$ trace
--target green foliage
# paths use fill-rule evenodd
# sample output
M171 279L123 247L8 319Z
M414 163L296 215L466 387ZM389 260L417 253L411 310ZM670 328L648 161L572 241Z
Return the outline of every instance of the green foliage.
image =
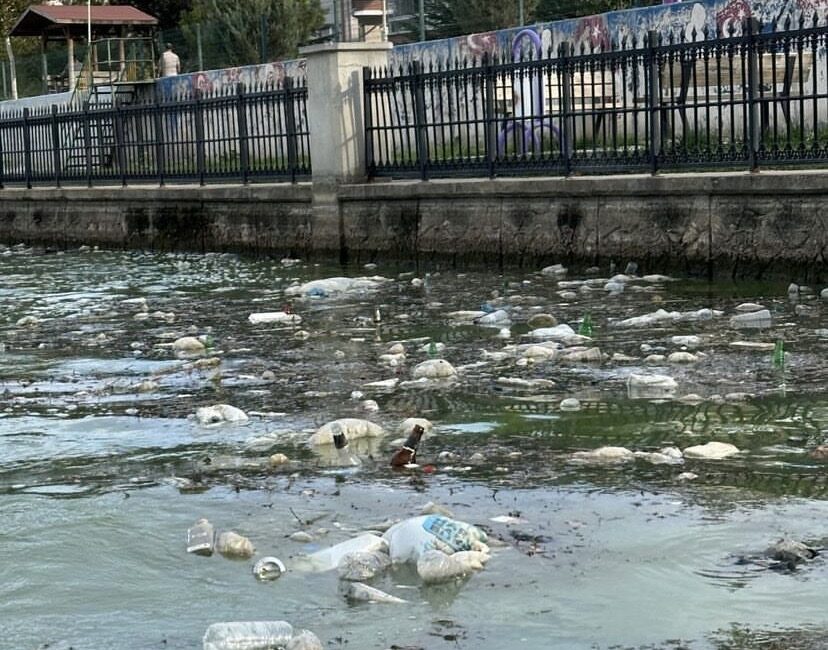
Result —
M321 27L324 21L324 13L318 0L236 0L230 3L225 0L192 0L192 8L183 15L184 31L191 50L195 50L196 25L200 24L206 68L255 64L295 56L300 45L308 40L313 33ZM265 46L264 58L262 51L263 41Z
M182 16L185 12L191 9L193 3L192 0L112 0L111 4L118 5L131 5L159 19L159 27L162 29L168 29L179 24Z
M635 7L661 4L660 0L539 0L536 15L537 21L552 21L561 19L593 15L607 12Z
M518 26L519 20L519 0L425 0L424 5L426 21L427 38L433 39L494 30ZM540 0L524 0L524 22L528 24L534 21L535 9ZM417 34L419 29L417 18L405 27L410 33Z

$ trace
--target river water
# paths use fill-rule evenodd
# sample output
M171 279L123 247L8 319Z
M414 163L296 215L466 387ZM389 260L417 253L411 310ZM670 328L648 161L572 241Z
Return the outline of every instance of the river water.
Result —
M786 283L714 284L688 279L630 278L620 294L604 291L610 268L551 276L536 271L478 272L401 266L351 269L222 255L158 254L85 250L57 254L17 247L0 251L0 649L199 648L206 626L218 621L283 619L316 632L328 648L363 650L398 648L828 648L828 552L791 572L770 570L760 553L783 536L828 547L828 480L825 463L809 453L828 440L828 308L817 287L789 297ZM412 568L397 568L373 585L408 601L405 605L348 603L334 573L306 573L293 568L301 555L340 542L385 520L414 516L429 500L451 509L457 518L484 527L497 542L487 568L461 582L424 588ZM520 362L508 346L527 342L529 316L544 311L575 328L588 312L603 362ZM185 531L200 516L251 538L258 555L278 555L290 569L279 581L259 584L251 574L252 561L187 555ZM339 417L367 417L392 432L366 450L360 470L332 470L305 442L318 425ZM742 451L732 458L656 466L642 459L614 464L573 463L573 453L612 445L647 452L710 442L732 443ZM416 415L435 424L419 451L423 468L392 471L387 465L401 420ZM291 284L342 275L386 277L378 287L339 295L287 296ZM410 383L412 367L429 357L429 341L446 345L439 353L459 370L452 382ZM630 373L670 375L679 387L668 399L635 399L626 386ZM246 425L201 426L191 417L197 407L229 403L251 414ZM182 335L209 336L216 367L177 358L169 344ZM453 321L448 312L481 308L506 306L513 322L510 330ZM618 326L617 321L662 309L684 313L704 308L722 311L709 320L671 320L643 326ZM737 304L759 302L773 314L770 328L740 330L729 325ZM249 313L277 311L288 302L303 319L301 326L251 325ZM699 336L690 346L698 361L679 365L644 357L680 350L673 336ZM785 366L774 365L772 351L743 345L785 340ZM404 343L407 359L392 366L379 359L395 341ZM404 380L394 388L374 388L365 384L393 378ZM291 462L271 469L266 459L279 451ZM561 399L580 399L580 411L561 410ZM301 529L313 535L310 543L287 538ZM380 410L366 413L364 399L374 399Z

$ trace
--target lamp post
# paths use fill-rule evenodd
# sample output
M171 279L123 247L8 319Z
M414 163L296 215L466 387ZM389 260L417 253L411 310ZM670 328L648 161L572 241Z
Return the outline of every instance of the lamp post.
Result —
M519 0L519 26L523 26L525 21L524 14L524 0Z

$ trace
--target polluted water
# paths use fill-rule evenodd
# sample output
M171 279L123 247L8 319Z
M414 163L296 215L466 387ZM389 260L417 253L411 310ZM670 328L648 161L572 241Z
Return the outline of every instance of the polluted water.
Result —
M405 265L329 266L292 259L252 259L226 254L174 254L83 249L52 253L23 246L0 247L0 516L2 648L218 648L241 642L299 648L539 649L825 647L828 526L828 296L822 283L788 292L788 282L705 282L626 260L586 270L553 264L504 272Z

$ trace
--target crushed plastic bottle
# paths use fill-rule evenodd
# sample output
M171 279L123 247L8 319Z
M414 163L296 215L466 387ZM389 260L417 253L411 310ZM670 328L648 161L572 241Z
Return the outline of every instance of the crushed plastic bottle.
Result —
M187 532L187 552L202 555L209 556L213 554L214 548L215 531L213 526L207 519L203 518L197 521Z
M258 622L226 622L213 624L208 627L203 638L203 650L267 650L284 647L290 643L293 636L293 627L285 621L260 621Z

